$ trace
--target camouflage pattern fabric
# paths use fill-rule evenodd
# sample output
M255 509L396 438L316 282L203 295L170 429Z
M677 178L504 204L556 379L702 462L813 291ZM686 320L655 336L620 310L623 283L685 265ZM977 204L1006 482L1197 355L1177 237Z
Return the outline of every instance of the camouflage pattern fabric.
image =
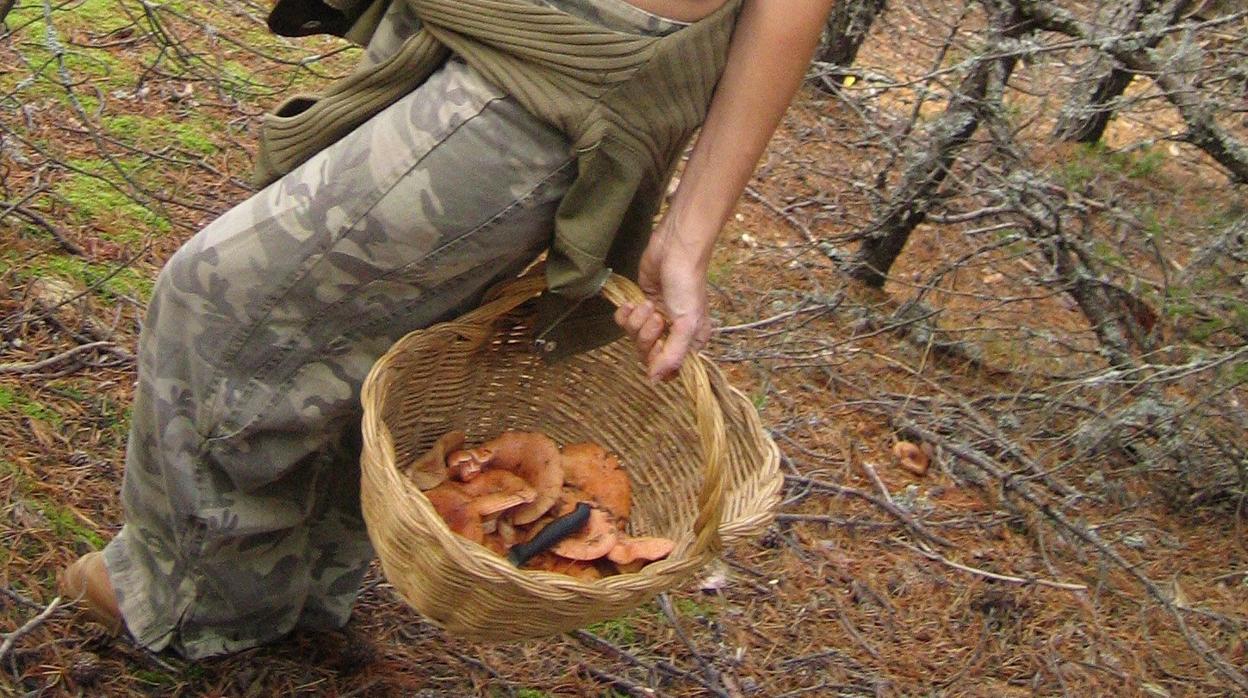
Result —
M128 629L138 643L154 651L169 647L192 659L245 649L277 638L297 627L332 628L346 623L371 554L359 508L359 389L373 362L401 335L470 310L487 287L529 264L549 243L557 203L575 174L573 154L563 135L539 121L463 63L453 58L421 87L340 141L219 218L182 246L160 273L141 334L139 372L122 493L127 522L104 554ZM664 32L678 27L617 0L551 0L558 7ZM363 59L377 61L415 29L415 21L395 2Z

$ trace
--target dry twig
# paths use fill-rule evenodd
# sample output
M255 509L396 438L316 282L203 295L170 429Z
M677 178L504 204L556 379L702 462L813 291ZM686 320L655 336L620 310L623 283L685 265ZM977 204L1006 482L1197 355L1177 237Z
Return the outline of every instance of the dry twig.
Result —
M43 611L12 632L6 634L3 642L0 646L0 662L6 657L13 648L17 640L32 631L44 622L60 607L61 597L57 596L53 599Z

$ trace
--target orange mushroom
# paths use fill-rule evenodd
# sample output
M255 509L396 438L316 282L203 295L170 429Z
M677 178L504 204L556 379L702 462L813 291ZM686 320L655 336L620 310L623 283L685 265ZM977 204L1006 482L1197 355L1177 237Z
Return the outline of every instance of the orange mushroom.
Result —
M541 570L563 574L586 581L592 581L600 579L603 575L593 562L565 558L548 551L535 555L527 564L528 569Z
M512 523L501 518L497 523L496 534L502 545L505 552L521 540L521 534Z
M671 553L674 547L674 542L669 539L657 537L633 537L621 536L614 547L606 554L609 560L620 565L627 565L639 561L645 563L662 559Z
M645 560L636 560L629 563L615 563L605 558L597 561L600 569L607 569L606 573L611 575L620 574L631 574L640 572L650 562Z
M924 476L930 466L930 459L927 453L919 446L907 441L897 441L892 448L893 455L897 458L900 467L917 476Z
M535 521L548 511L558 498L563 481L562 458L556 443L545 435L537 432L506 431L472 451L489 468L511 471L526 481L536 490L536 499L511 512L510 517L514 524L526 524Z
M508 546L500 535L497 530L492 533L486 533L482 543L485 547L501 557L505 556L508 550Z
M446 470L449 477L464 482L472 480L484 469L485 464L481 459L478 454L471 450L456 450L446 455Z
M578 443L565 446L562 453L563 459L564 483L580 489L620 521L626 521L631 511L631 485L617 458L595 443Z
M592 507L588 520L579 532L562 540L551 548L551 552L568 559L590 561L607 555L617 542L619 535L614 519L605 511L597 507ZM558 517L574 510L578 502L588 501L582 494L578 497L577 490L565 487L555 512Z
M432 447L409 465L407 469L407 474L421 490L429 490L442 484L447 478L447 454L463 446L465 439L465 432L457 430L449 432L438 438Z
M478 497L491 494L508 493L521 496L526 504L534 501L537 496L536 491L522 478L510 472L503 470L486 470L466 482L458 483L458 488L465 494L471 497Z
M477 543L483 543L486 530L486 519L531 501L531 496L526 497L524 493L498 492L471 495L465 492L462 484L448 481L423 493L452 531Z

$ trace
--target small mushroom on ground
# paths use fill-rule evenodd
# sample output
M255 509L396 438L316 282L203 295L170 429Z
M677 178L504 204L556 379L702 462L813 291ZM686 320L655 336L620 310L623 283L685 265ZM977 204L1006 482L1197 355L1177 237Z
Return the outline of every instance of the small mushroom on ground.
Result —
M465 432L456 430L449 432L438 438L432 447L409 465L406 473L416 484L421 490L429 490L442 484L448 478L447 461L447 455L451 452L462 447L465 440Z
M506 431L497 437L470 451L484 463L486 469L499 469L512 472L527 481L537 494L535 499L511 512L510 517L513 523L520 525L533 522L545 514L556 501L563 483L562 457L555 442L545 435L538 432Z
M631 485L617 458L595 443L578 443L565 446L563 452L564 483L580 489L620 521L628 520L631 509Z
M897 460L900 467L917 476L924 476L930 466L930 459L927 453L919 446L907 441L899 441L894 444L892 451Z

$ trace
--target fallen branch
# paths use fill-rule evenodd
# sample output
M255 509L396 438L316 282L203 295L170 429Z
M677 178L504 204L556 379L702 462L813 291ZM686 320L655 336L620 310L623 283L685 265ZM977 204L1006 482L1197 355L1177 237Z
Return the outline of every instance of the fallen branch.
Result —
M1144 587L1148 594L1174 618L1178 628L1191 648L1224 677L1242 690L1248 691L1248 675L1233 665L1208 645L1204 638L1194 633L1187 624L1182 613L1155 582L1139 571L1138 566L1129 562L1087 527L1073 522L1033 492L1013 474L994 464L975 457L955 443L945 440L943 446L947 452L981 469L1000 482L1002 488L1014 493L1038 510L1062 529L1091 545L1107 559L1133 577ZM926 439L941 439L939 435L910 420L901 417L897 420L906 428Z
M761 203L775 214L780 216L787 222L801 232L805 242L814 243L818 240L811 231L809 227L794 217L784 209L776 205L752 187L748 186L745 189L745 193L752 198Z
M651 698L659 694L655 689L641 686L624 678L592 667L586 664L582 663L578 665L579 670L597 680L608 684L614 688L636 698Z
M8 363L0 364L0 374L26 374L40 371L76 357L81 354L97 350L108 350L119 349L115 343L110 341L97 341L79 345L63 352L36 362L20 363Z
M6 587L0 587L0 592L14 601L32 608L42 608L41 606L23 595Z
M1240 183L1248 182L1248 148L1218 122L1215 113L1200 99L1198 89L1178 71L1153 59L1148 52L1147 43L1122 37L1112 38L1103 37L1095 26L1081 21L1064 9L1036 0L1014 0L1014 4L1023 15L1044 28L1094 45L1120 63L1130 72L1148 77L1160 88L1165 98L1178 110L1188 129L1181 138L1202 150L1225 168L1233 181Z
M753 329L775 323L798 315L815 311L824 312L835 309L844 296L840 294L830 302L802 306L795 309L783 312L770 317L747 323L716 328L714 332L719 335Z
M930 532L915 520L913 516L899 506L893 501L887 488L872 465L865 461L861 461L861 467L866 472L881 495L885 504L885 509L896 518L904 523L908 529L925 539L946 547L954 547L953 543L944 538Z
M958 570L997 581L1028 585L1036 585L1072 591L1087 591L1086 585L1052 581L1040 578L1026 578L1000 574L960 564L931 551L924 550L894 538L895 542L931 560L940 562L945 565Z
M648 672L659 670L673 677L701 684L701 680L696 674L679 668L664 660L657 661L652 665L645 662L628 652L608 641L584 630L575 630L568 634L584 645L638 668L644 669Z
M53 599L43 611L14 631L5 635L5 639L0 646L0 662L6 657L13 648L17 640L35 629L54 613L60 607L61 597L59 596Z
M663 593L658 596L658 605L682 642L695 660L701 666L706 679L700 683L709 691L723 698L734 698L722 688L723 682L719 671L704 658L684 631L667 594Z
M76 256L86 256L85 251L75 243L68 239L64 232L45 218L37 213L18 203L13 203L5 201L0 201L0 208L4 209L0 214L0 220L10 213L20 217L45 230L64 251Z
M853 488L811 478L792 475L785 475L786 482L793 482L817 488L857 497L869 502L886 512L918 537L932 543L946 547L955 547L952 542L928 530L906 511L892 501L886 489L872 468L871 472L877 484L877 488L882 490L883 498L877 497ZM777 516L777 520L806 521L828 523L841 523L841 519L819 515L791 514L782 514ZM851 457L847 450L843 455L847 463ZM792 461L782 454L781 460ZM869 466L863 462L864 469Z
M513 698L518 695L517 692L510 682L497 671L481 660L471 657L451 649L445 650L451 655L462 662L483 671L488 674L496 681L500 683L502 688L506 691L507 695Z

